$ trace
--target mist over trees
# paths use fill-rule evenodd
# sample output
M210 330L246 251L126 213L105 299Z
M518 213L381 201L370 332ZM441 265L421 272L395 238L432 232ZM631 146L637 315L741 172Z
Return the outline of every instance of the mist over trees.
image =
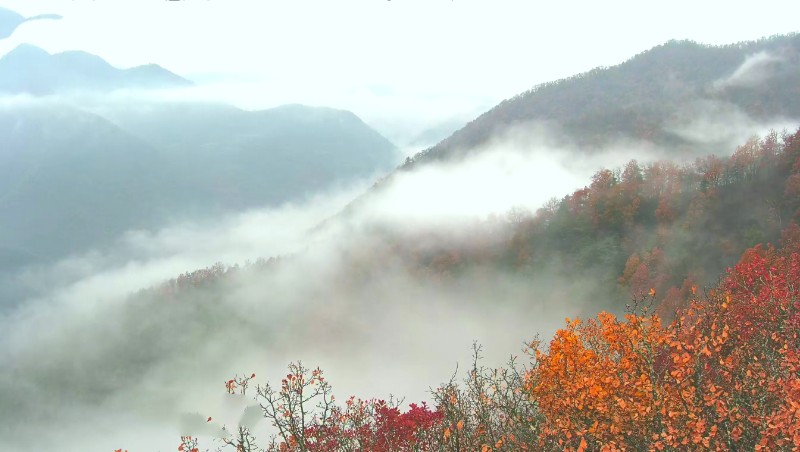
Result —
M721 47L673 40L614 65L545 84L503 101L467 124L457 115L420 129L415 146L425 146L457 131L397 166L400 150L351 111L296 104L248 110L199 96L194 82L155 64L122 69L84 51L53 52L24 43L0 58L0 379L0 450L121 450L238 451L794 450L800 447L800 316L800 35L788 34ZM25 18L0 7L0 39L10 36Z

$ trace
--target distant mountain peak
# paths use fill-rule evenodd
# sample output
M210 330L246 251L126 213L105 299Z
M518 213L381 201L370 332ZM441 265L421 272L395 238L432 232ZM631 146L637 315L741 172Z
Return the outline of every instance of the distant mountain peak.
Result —
M110 91L129 88L161 88L193 85L191 81L185 79L155 64L149 64L128 69L116 68L99 56L83 51L68 51L52 54L31 44L21 44L0 59L0 93L43 95L79 91Z
M0 61L10 58L13 58L23 56L44 56L46 57L51 56L48 52L41 48L31 44L25 43L20 44L2 57L0 57Z

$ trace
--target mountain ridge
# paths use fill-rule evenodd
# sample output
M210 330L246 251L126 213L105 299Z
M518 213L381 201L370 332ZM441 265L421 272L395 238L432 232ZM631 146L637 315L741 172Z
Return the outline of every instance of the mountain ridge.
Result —
M636 55L624 62L610 67L599 67L574 76L542 84L501 102L435 145L417 153L409 163L450 158L467 153L514 125L534 121L550 122L560 127L568 136L586 149L596 148L619 138L642 138L665 144L687 147L692 145L668 130L669 121L681 112L678 107L697 96L730 103L757 118L772 115L783 115L790 118L800 118L800 69L800 34L794 33L721 46L710 46L687 40L672 40ZM757 52L773 52L782 68L770 82L754 87L731 86L723 90L713 84L733 75Z
M0 261L0 282L5 272L113 245L127 229L155 230L172 224L298 201L330 186L353 181L390 169L394 162L395 146L350 112L294 105L287 110L280 108L251 113L226 104L162 103L114 106L89 110L56 102L41 100L0 108L0 230L0 247L7 256Z
M121 89L182 87L193 86L192 82L156 64L142 65L126 69L120 69L113 66L101 57L84 51L73 50L52 54L36 46L29 44L21 44L0 58L0 93L11 94L27 94L38 96L85 91L95 91L106 92Z

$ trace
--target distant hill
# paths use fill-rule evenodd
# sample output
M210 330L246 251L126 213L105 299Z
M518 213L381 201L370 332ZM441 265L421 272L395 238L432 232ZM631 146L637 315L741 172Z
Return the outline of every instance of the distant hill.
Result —
M35 102L29 106L0 107L0 274L32 263L43 262L110 243L127 229L157 228L175 220L209 218L225 213L295 201L330 187L337 182L348 182L390 169L394 161L394 146L350 112L294 105L250 113L227 105L182 103L127 104L106 108L100 115L61 104Z
M154 64L125 69L117 69L98 56L80 51L73 51L51 54L40 48L27 44L22 44L7 54L0 58L0 93L11 94L20 94L43 95L81 91L109 91L118 89L179 87L193 85L190 81Z
M193 187L191 199L185 199L185 207L206 211L210 208L246 208L295 200L328 187L335 181L341 182L388 171L394 162L395 146L349 111L298 105L287 105L261 111L247 111L223 104L199 103L151 103L112 109L102 114L120 127L161 150L184 169L177 177Z
M98 116L65 106L0 109L0 141L4 144L0 150L0 247L14 250L19 259L37 260L73 252L91 243L103 243L125 229L145 226L167 211L171 195L169 175L178 169L169 165L169 159L157 149Z
M678 149L698 147L678 130L687 120L713 114L715 109L730 112L737 109L757 120L769 120L775 118L800 118L800 33L755 41L722 46L708 46L689 41L671 41L640 54L617 66L597 69L565 79L543 84L502 102L434 146L417 154L413 161L418 163L455 156L476 148L504 130L531 122L542 122L554 127L563 138L590 150L620 139L644 139Z

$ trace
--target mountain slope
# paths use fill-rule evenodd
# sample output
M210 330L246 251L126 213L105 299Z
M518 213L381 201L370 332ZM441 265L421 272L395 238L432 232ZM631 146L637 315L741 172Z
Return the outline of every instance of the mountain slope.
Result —
M695 118L708 113L709 106L730 112L740 111L757 120L771 120L777 118L800 118L800 35L796 34L718 47L686 41L672 41L640 54L617 66L597 69L565 79L540 85L529 91L504 101L436 145L417 154L413 160L419 162L447 158L465 153L516 125L525 125L531 122L543 122L555 128L566 139L588 149L596 148L620 139L643 139L678 149L697 147L679 130L686 126L687 115Z
M481 267L503 269L533 279L548 275L557 275L597 286L593 302L597 308L619 308L602 304L609 300L640 299L648 295L665 316L671 316L678 302L686 298L690 291L709 284L748 248L762 242L776 243L786 225L800 221L800 129L782 136L774 132L760 139L754 138L738 147L730 157L709 156L684 165L666 161L643 164L631 161L623 169L599 169L588 185L543 207L534 215L509 215L504 229L474 233L459 243L448 240L453 231L427 232L415 237L385 234L383 252L373 244L371 251L352 264L356 268L378 267L381 256L391 251L420 271L437 275L462 275Z
M248 208L300 199L338 182L345 182L390 169L394 159L394 145L384 138L351 112L326 108L288 105L262 111L244 111L225 104L181 103L156 103L107 109L103 114L116 124L166 153L170 159L184 166L186 170L177 177L193 187L193 199L185 201L189 205L216 199L216 204L202 208Z
M31 258L63 255L89 243L104 244L123 229L143 227L166 212L155 206L164 205L163 194L175 191L168 176L176 171L155 148L100 117L65 106L50 106L46 108L24 107L0 110L0 139L3 143L0 160L0 247L17 250Z
M338 183L347 183L390 169L394 158L394 146L350 112L295 105L252 113L224 105L186 103L141 105L106 109L102 115L59 104L35 102L30 105L0 107L0 231L0 274L27 266L109 245L126 230L159 228L178 221L208 219L242 210L298 201Z

